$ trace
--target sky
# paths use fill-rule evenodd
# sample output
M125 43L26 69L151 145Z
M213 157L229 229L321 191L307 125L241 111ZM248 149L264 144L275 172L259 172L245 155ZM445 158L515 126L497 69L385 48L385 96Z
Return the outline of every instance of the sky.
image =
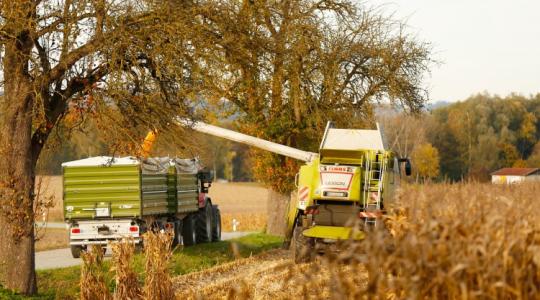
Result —
M486 92L503 96L514 92L525 96L540 93L540 1L536 0L405 0L371 0L365 3L387 14L393 13L395 18L405 21L408 25L409 32L415 35L417 39L431 43L433 52L433 58L440 63L432 66L431 74L427 76L425 82L430 94L431 102L464 100L473 94Z

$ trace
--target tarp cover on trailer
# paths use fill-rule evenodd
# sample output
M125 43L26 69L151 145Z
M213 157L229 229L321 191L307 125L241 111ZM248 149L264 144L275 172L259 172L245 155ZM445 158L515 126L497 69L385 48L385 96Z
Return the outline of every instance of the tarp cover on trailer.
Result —
M141 170L143 174L167 174L168 170L171 165L171 161L169 157L154 157L152 158L147 158L142 160L142 163Z
M197 159L186 159L174 158L173 161L178 173L191 173L193 174L198 172L202 167L200 163Z
M63 167L89 166L103 166L124 165L137 165L141 162L135 157L130 156L126 157L97 156L95 157L91 157L84 159L61 163Z

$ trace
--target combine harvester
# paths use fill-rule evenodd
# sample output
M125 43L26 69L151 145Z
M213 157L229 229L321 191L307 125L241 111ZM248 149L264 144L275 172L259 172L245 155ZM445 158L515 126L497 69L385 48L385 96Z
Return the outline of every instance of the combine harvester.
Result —
M304 151L201 122L194 123L179 119L178 123L183 126L189 126L197 131L255 147L306 162L296 176L297 197L291 200L287 217L287 225L286 239L292 241L295 262L305 262L311 260L319 249L338 240L353 239L358 240L364 238L364 231L354 229L359 222L365 229L378 225L387 205L391 202L395 187L399 185L401 177L401 163L405 164L405 172L407 176L411 174L411 165L409 159L396 157L394 153L385 147L382 132L377 125L377 130L353 129L337 129L328 121L318 153Z
M122 157L118 158L101 156L63 163L63 199L65 220L69 227L69 241L73 258L78 258L83 250L90 245L101 245L105 250L108 242L127 237L133 239L139 249L142 245L141 235L148 230L170 230L174 232L173 245L180 243L187 245L199 243L219 241L221 237L221 220L220 211L207 195L212 181L212 174L204 170L197 159L145 158L156 135L150 132L143 145L142 158L130 157Z

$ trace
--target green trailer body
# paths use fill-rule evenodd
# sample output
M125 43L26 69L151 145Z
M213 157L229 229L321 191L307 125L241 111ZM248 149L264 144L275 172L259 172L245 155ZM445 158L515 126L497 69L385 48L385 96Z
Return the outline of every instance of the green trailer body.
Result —
M102 157L76 161L63 164L64 214L66 220L81 219L122 218L139 218L164 215L172 215L194 211L198 210L198 183L197 179L198 165L191 160L185 160L185 165L192 161L190 168L175 166L175 163L167 158L154 158L140 161L134 158L122 158L106 163L109 158Z
M213 204L207 193L212 181L212 174L204 170L197 159L188 159L117 157L101 156L63 163L63 190L64 216L69 229L69 242L73 258L79 258L82 251L92 244L106 247L110 242L125 238L131 239L138 247L142 246L144 233L153 229L170 229L174 234L172 245L182 244L188 246L193 244L219 241L221 237L221 218L218 206Z
M186 213L196 211L199 209L199 193L198 178L193 176L201 167L198 162L190 159L175 159L173 160L175 179L175 184L177 212L180 213Z

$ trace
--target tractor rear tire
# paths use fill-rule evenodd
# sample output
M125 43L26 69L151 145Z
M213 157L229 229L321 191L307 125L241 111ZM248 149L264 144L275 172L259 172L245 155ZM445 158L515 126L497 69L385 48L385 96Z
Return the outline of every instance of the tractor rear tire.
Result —
M212 214L213 212L211 203L207 201L207 204L202 208L200 208L196 216L196 229L197 243L207 243L212 241Z
M314 238L305 237L302 233L303 229L301 226L296 226L294 230L291 248L292 248L295 263L298 264L303 263L307 263L312 261L314 256Z
M212 209L212 242L216 242L221 241L221 217L219 208L213 204Z
M183 245L186 246L190 246L196 244L197 238L195 226L195 216L194 214L190 214L184 218L182 222L183 222L182 227L182 235Z
M77 259L80 258L82 251L83 251L83 247L81 246L74 245L70 246L72 257Z

